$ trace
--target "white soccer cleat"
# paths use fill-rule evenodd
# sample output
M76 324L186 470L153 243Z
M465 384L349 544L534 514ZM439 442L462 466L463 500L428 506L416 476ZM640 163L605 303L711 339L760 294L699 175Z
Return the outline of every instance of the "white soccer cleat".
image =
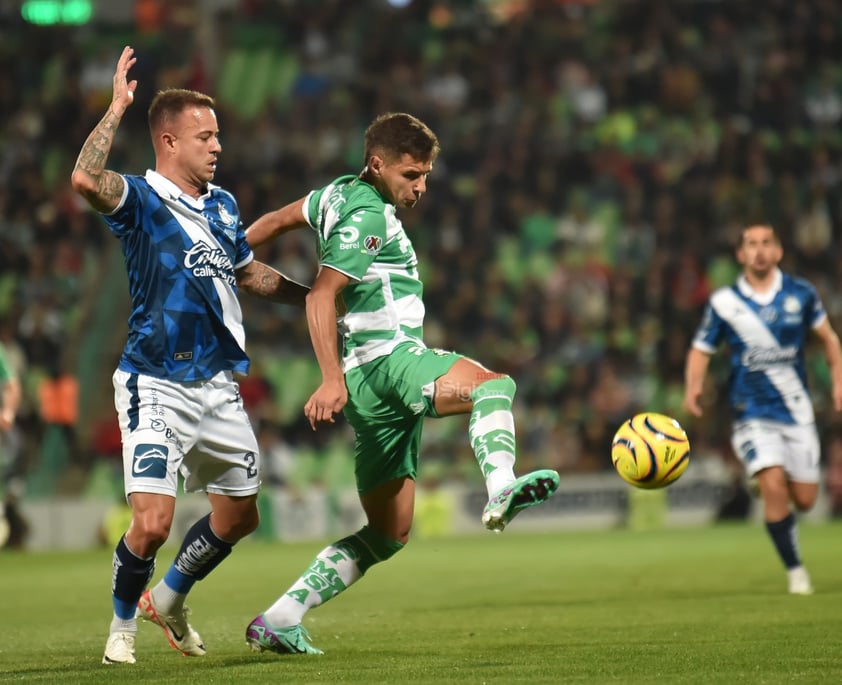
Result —
M145 590L138 604L136 616L156 624L162 628L171 647L179 651L185 656L204 656L207 652L202 640L198 634L187 621L189 610L185 605L176 615L160 615L152 600L150 590Z
M790 594L801 595L810 595L814 593L814 589L812 585L808 574L806 570L803 566L799 566L792 569L788 570L788 590Z
M102 664L112 664L125 663L132 664L136 663L135 652L135 634L127 632L116 632L109 635L102 660Z

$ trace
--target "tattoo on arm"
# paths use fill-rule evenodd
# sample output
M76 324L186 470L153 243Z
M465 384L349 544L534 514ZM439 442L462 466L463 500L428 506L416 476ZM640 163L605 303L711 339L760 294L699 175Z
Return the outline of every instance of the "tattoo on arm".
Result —
M238 273L238 286L253 295L280 303L304 307L306 294L310 291L308 287L289 279L279 272L263 263L254 261Z
M88 137L83 146L77 159L74 171L80 171L93 180L96 189L94 193L88 195L88 200L99 209L113 209L122 196L124 181L119 174L105 169L105 164L111 149L120 119L109 109L101 120Z

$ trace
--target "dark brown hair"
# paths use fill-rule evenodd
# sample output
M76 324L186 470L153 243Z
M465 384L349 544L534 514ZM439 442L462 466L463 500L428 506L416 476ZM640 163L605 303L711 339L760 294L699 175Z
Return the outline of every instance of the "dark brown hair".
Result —
M745 236L748 230L755 228L763 228L768 229L772 232L772 236L775 243L781 245L781 240L775 228L771 224L762 222L755 222L744 225L739 234L739 239L737 247L741 247L745 241Z
M414 116L404 113L387 113L376 117L365 132L365 165L373 154L379 154L386 158L393 158L408 154L416 161L434 161L439 154L440 148L437 137L429 127Z

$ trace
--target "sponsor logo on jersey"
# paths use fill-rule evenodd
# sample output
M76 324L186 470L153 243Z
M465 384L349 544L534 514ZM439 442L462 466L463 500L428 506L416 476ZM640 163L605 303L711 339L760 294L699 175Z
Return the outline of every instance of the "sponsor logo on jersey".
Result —
M363 242L366 254L371 255L375 255L379 253L382 247L382 239L378 236L369 235L365 237Z
M348 226L337 229L340 241L339 246L340 250L344 250L359 249L359 230L355 227L351 226Z
M133 456L132 469L132 475L136 477L153 478L162 479L166 477L167 469L168 449L165 445L149 444L138 444L135 448Z
M202 241L200 241L184 252L184 266L192 271L193 275L198 278L219 278L226 281L232 286L236 284L236 278L231 260L221 248L213 248Z
M742 353L741 360L742 365L749 371L761 371L779 365L790 365L796 362L798 351L797 346L787 346L778 348L748 348Z
M778 313L775 307L768 306L760 309L758 313L759 317L766 323L773 323L778 319Z

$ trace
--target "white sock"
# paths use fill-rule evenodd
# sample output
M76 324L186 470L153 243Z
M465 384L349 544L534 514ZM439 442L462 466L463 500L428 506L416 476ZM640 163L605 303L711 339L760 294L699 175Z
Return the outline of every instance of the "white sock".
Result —
M167 585L162 578L150 591L150 593L154 605L158 612L164 615L172 615L181 609L185 603L186 594L178 593Z
M111 622L109 632L112 634L118 632L125 632L135 634L137 633L137 622L136 618L126 619L122 619L114 615Z
M330 545L320 552L303 575L264 613L264 617L271 626L280 628L297 625L301 623L306 612L322 604L349 587L362 576L356 561L336 546Z
M514 472L515 457L514 448L514 419L510 410L496 409L487 414L483 414L483 404L491 403L492 398L476 401L469 428L469 434L472 446L483 473L489 498L516 479Z

